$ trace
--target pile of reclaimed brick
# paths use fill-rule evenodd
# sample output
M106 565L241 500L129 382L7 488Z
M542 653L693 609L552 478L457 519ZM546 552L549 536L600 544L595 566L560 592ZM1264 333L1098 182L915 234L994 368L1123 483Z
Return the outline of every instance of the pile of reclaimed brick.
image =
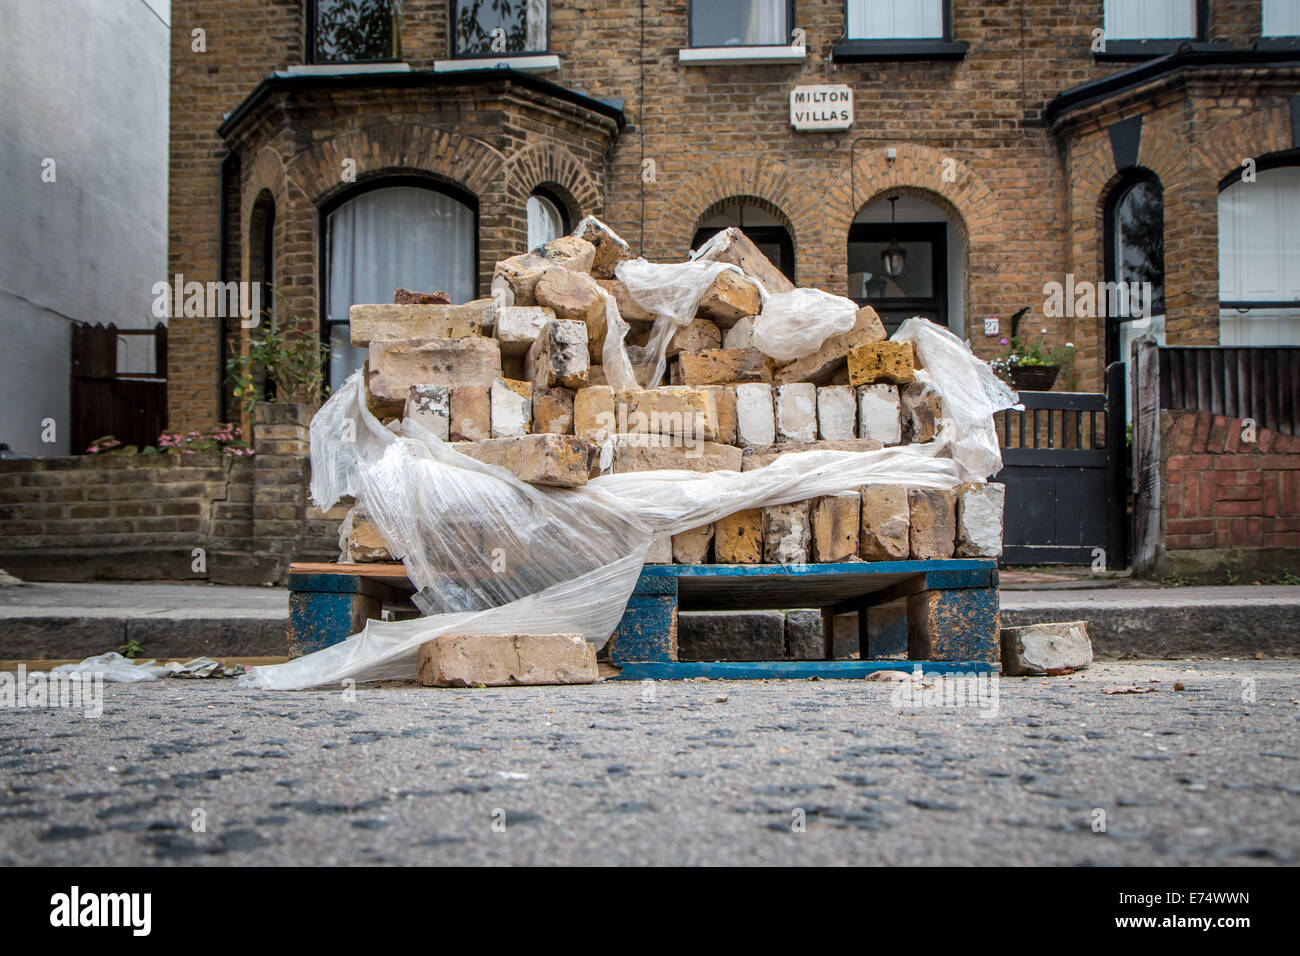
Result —
M352 306L350 317L352 344L369 348L364 380L369 410L381 420L413 420L466 455L510 470L521 482L575 488L600 475L667 469L701 472L761 469L783 455L818 449L861 451L932 440L944 413L937 392L915 376L920 363L911 343L890 341L878 316L869 306L858 310L852 329L830 338L812 355L780 364L753 346L754 322L763 305L756 279L770 292L788 292L794 287L740 231L706 247L702 255L740 268L721 272L700 301L693 321L678 328L667 346L668 386L621 391L609 386L601 361L607 326L606 293L629 326L627 345L644 346L655 320L616 276L616 266L633 255L623 241L596 220L588 219L572 234L496 265L491 297L453 306L440 294L421 296L400 291L393 304ZM647 560L653 563L777 564L996 556L1001 553L1003 486L989 482L945 491L878 485L801 502L739 512L708 525L657 541ZM390 561L382 534L364 515L354 513L344 557L351 562Z

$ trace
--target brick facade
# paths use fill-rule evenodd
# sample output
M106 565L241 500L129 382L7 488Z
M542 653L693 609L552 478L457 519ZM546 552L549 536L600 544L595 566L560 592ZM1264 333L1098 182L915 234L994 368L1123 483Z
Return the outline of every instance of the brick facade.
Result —
M338 556L337 531L342 512L322 516L306 505L309 410L301 406L267 404L258 406L253 458L237 458L216 452L153 455L119 454L0 461L0 566L27 580L190 580L242 584L283 582L289 560L334 560Z
M831 50L846 32L843 0L798 0L793 21L807 33L807 56L801 65L682 67L677 52L688 44L688 0L550 2L550 46L562 65L546 78L569 90L622 101L626 127L509 84L461 74L464 83L412 88L377 74L367 86L274 94L222 138L216 130L269 74L304 62L304 3L299 0L175 0L173 7L170 269L204 281L218 273L219 160L232 150L227 267L231 278L250 275L248 232L255 200L274 198L276 277L291 314L316 317L319 309L319 207L338 188L341 159L355 156L365 176L408 171L446 178L479 199L480 295L494 258L525 246L523 202L538 183L558 183L571 215L599 213L646 257L664 261L685 257L700 217L722 199L751 196L789 226L799 283L847 291L847 229L860 208L889 194L916 195L946 211L964 240L964 313L969 335L982 317L1032 309L1025 328L1048 328L1047 341L1079 346L1075 386L1099 388L1105 352L1100 320L1043 319L1044 282L1102 278L1102 208L1119 176L1106 130L1119 119L1144 116L1139 163L1157 174L1165 188L1169 343L1217 342L1217 185L1246 156L1263 157L1294 145L1287 96L1300 89L1295 69L1182 72L1045 121L1047 106L1058 94L1129 66L1093 58L1091 33L1102 23L1102 2L952 0L953 36L970 47L960 61L834 62ZM172 319L171 427L212 423L219 416L218 323ZM788 122L788 94L795 83L846 82L855 90L856 125L841 133L795 133ZM400 50L413 71L429 70L449 53L447 0L404 0ZM1207 39L1243 50L1259 37L1260 0L1211 0ZM994 356L1000 344L971 334L977 353ZM206 30L206 53L191 52L191 30ZM653 182L641 175L647 158L655 163Z
M1157 571L1220 573L1230 567L1243 579L1271 579L1284 572L1300 569L1300 437L1247 427L1247 422L1205 412L1177 410L1161 412L1161 494L1163 549L1157 560Z

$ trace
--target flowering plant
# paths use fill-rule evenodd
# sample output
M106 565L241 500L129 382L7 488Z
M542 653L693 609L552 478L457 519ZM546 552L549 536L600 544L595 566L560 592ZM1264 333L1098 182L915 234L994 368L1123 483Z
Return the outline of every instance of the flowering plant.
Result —
M144 455L167 453L186 455L216 449L236 457L247 457L253 455L253 450L243 438L240 428L227 422L204 430L165 432L160 435L155 446L151 445L138 450L133 446L125 446L113 436L107 435L94 440L86 450L87 454L122 453L137 452Z
M1059 367L1069 363L1074 356L1075 348L1072 342L1056 348L1050 347L1039 341L1025 343L1020 337L1014 337L1009 340L1005 338L1001 339L1001 344L1009 347L1005 354L991 360L990 365L993 371L1001 378L1009 382L1014 369L1021 367Z

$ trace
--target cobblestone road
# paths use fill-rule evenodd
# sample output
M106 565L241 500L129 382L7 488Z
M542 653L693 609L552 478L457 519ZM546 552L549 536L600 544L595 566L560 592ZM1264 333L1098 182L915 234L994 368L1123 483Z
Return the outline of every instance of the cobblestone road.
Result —
M350 700L342 691L279 693L240 690L230 681L170 681L106 687L102 717L90 718L66 709L0 709L0 864L514 863L737 864L1267 864L1300 863L1300 662L1158 662L1097 665L1084 674L1048 679L1000 679L996 717L968 707L900 707L890 683L847 681L658 683L651 700L638 682L606 682L590 687L441 690L402 685L362 686ZM1143 694L1106 694L1103 689L1129 685L1155 689ZM1105 832L1093 832L1101 810Z

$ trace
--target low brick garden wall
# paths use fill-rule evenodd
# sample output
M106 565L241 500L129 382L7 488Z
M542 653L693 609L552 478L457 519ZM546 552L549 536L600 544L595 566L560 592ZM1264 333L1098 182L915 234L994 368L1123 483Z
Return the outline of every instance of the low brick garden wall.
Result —
M1228 581L1274 581L1287 574L1300 574L1300 437L1249 427L1246 421L1201 411L1167 410L1161 411L1161 497L1163 544L1157 551L1155 576L1190 574Z
M0 461L0 567L28 581L133 580L210 581L216 583L258 584L283 582L290 560L335 560L339 516L320 515L307 504L309 408L265 403L254 410L254 456L240 458L214 451L191 454L109 454Z

